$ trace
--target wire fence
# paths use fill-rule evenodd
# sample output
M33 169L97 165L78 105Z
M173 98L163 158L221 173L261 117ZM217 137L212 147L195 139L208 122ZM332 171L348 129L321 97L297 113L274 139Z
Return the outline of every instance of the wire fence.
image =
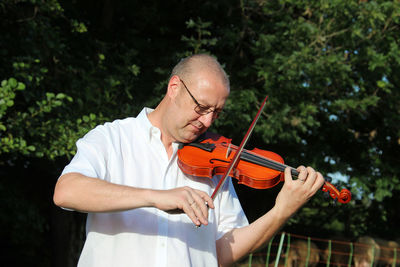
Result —
M257 267L261 266L270 267L332 267L384 267L400 267L400 247L398 242L379 239L363 236L352 242L348 240L315 238L287 233L283 232L272 239L263 249L251 254L233 266L238 267Z

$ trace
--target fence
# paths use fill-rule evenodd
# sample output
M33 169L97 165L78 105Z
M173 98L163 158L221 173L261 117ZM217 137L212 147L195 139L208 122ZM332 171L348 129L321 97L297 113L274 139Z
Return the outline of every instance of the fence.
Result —
M400 267L400 247L397 242L371 238L366 236L361 237L354 242L342 239L327 239L315 238L287 233L281 233L273 238L265 248L249 255L248 257L235 264L235 267L257 267L261 266L270 267L342 267L373 267L377 266L396 267Z

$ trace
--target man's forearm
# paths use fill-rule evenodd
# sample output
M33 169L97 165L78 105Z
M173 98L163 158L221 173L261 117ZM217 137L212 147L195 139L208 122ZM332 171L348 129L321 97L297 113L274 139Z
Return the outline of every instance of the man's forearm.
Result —
M267 213L246 227L234 229L223 236L221 239L217 240L217 247L218 261L220 266L228 266L234 262L263 246L267 242L278 232L290 217L282 217L278 212L278 210L273 208Z
M53 199L55 204L61 207L75 210L83 212L109 212L127 210L141 207L150 206L149 197L149 190L142 189L121 185L113 184L97 178L93 178L85 176L79 173L69 173L60 177L56 185Z
M59 178L55 190L53 199L55 204L61 207L83 212L111 212L128 210L145 207L153 207L168 212L175 210L179 210L187 214L195 225L208 224L208 212L206 202L209 208L214 208L213 201L206 192L188 187L182 187L166 190L145 189L122 185L115 184L96 178L87 177L79 173L68 173Z

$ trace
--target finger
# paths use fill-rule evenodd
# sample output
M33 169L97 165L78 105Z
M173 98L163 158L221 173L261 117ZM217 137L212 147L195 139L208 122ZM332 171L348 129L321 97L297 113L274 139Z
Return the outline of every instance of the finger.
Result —
M303 166L299 166L297 169L298 173L299 171L298 179L296 179L302 181L300 182L305 182L307 178L307 169Z
M192 196L196 202L191 205L191 206L199 220L204 224L208 224L208 209L207 204L205 198L209 200L212 205L213 205L212 200L205 192L199 190L195 190L192 192Z
M201 223L200 219L201 221L200 215L196 214L195 207L194 209L194 204L196 204L195 195L197 194L195 194L193 189L189 187L184 187L182 192L184 195L184 197L182 205L182 209L186 215L190 218L195 225L200 225Z
M315 192L319 190L325 182L325 180L321 173L319 172L317 172L316 175L316 179L314 185L313 184L312 188Z
M185 203L183 206L183 210L187 216L191 219L194 224L198 226L201 225L201 222L195 212L193 208L191 207L197 202L193 202L191 206L189 203Z
M197 202L193 204L192 207L197 217L201 223L201 224L206 225L208 225L208 210L205 206L205 204L201 204L202 208Z
M194 189L193 189L196 194L192 196L195 198L199 208L201 211L206 223L204 224L208 224L208 208L214 209L215 208L214 204L214 200L205 192L200 190Z
M204 201L205 206L213 209L215 208L213 201L213 199L206 193L204 191L196 190L202 199L203 203Z
M308 167L306 168L307 174L305 184L310 185L310 187L314 184L317 176L316 172L312 167Z
M196 201L196 206L194 207L198 207L200 212L201 212L201 218L205 220L208 224L208 205L207 201L205 201L203 197L199 197L199 199L197 203Z
M293 181L293 179L291 173L291 169L290 167L286 167L284 171L284 176L285 182Z

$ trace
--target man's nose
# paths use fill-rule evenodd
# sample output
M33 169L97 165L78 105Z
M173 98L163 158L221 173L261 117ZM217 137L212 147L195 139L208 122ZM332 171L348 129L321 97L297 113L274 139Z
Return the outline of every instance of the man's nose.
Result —
M207 128L209 128L211 125L213 121L214 116L214 112L210 112L210 113L202 115L199 117L199 121Z

